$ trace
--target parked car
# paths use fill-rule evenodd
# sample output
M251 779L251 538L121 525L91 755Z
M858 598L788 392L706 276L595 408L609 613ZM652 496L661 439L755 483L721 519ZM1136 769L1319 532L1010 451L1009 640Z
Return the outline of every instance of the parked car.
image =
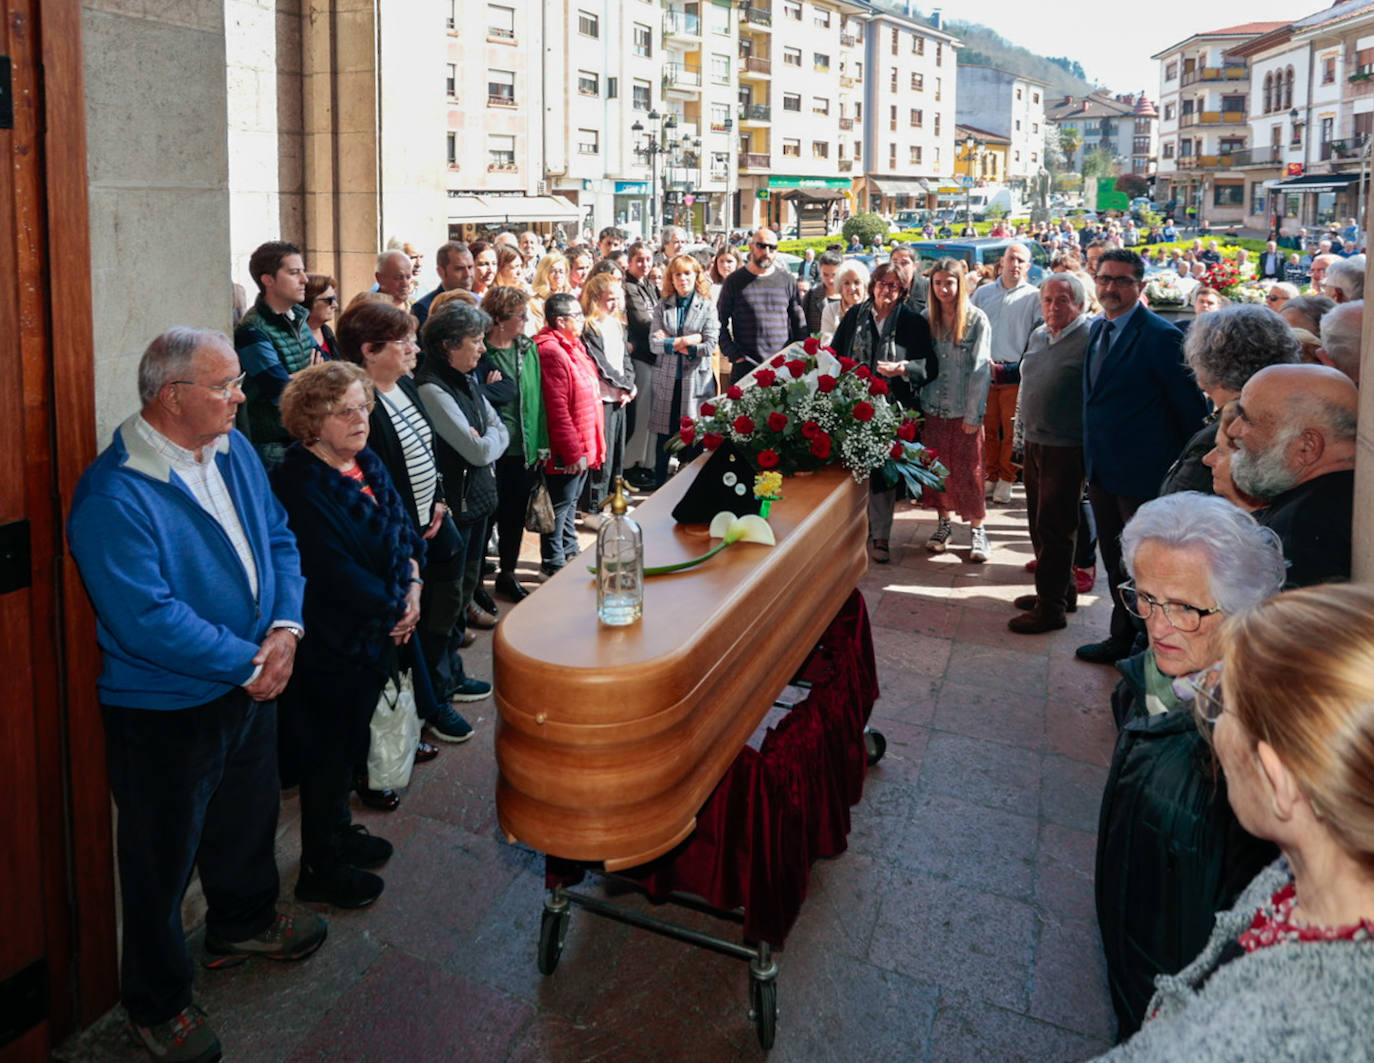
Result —
M949 257L962 259L971 270L978 266L998 263L1007 247L1016 242L1027 246L1031 254L1031 264L1027 275L1031 283L1039 284L1049 267L1049 255L1043 245L1034 240L1018 238L954 238L934 241L915 241L910 245L917 255L922 267L940 258Z

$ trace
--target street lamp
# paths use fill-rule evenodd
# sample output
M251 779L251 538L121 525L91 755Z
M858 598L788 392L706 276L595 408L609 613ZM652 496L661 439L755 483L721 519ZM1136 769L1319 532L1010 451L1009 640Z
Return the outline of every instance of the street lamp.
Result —
M982 153L985 146L985 142L970 135L964 140L964 151L958 156L958 160L968 163L968 172L966 176L965 192L966 202L966 226L971 229L973 224L971 210L971 190L974 180L974 168L973 163L977 161L981 170Z
M648 237L656 237L661 224L661 215L657 180L658 156L672 150L673 145L670 141L671 133L677 128L677 117L673 114L661 115L655 110L651 110L647 116L653 128L647 129L638 119L630 127L638 142L633 149L637 156L648 159L651 169L651 216Z

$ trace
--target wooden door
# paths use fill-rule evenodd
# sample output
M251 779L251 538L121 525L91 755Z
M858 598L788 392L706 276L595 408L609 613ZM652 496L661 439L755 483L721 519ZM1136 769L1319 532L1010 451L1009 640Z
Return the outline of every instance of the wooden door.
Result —
M59 1037L104 1011L114 1000L114 918L109 806L94 685L97 663L90 610L65 547L61 524L77 477L94 454L91 323L79 0L0 0L0 216L0 365L0 811L0 846L5 872L4 934L0 934L0 1061L44 1060Z

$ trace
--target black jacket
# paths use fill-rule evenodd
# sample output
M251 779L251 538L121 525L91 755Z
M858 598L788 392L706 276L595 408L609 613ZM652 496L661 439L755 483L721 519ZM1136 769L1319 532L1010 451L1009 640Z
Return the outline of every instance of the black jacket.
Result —
M1113 696L1113 709L1121 728L1104 791L1099 822L1095 876L1096 902L1111 995L1122 1040L1139 1028L1153 993L1155 975L1179 971L1196 957L1209 938L1216 913L1229 907L1258 872L1278 855L1274 845L1252 837L1241 827L1229 805L1223 779L1189 708L1149 716L1144 705L1144 657L1142 653L1117 665L1124 675Z
M627 274L624 281L624 288L626 304L626 340L632 360L651 365L656 364L657 357L649 340L649 336L654 309L660 299L660 295L647 280L638 281Z
M894 328L894 359L924 364L924 379L912 380L908 376L888 379L894 398L906 409L919 409L918 391L937 377L939 365L927 320L905 304L899 304L895 311L897 318ZM870 312L871 300L866 300L850 308L840 322L831 345L837 356L850 357L857 329L862 327L870 331L870 353L875 356L879 349L876 325ZM867 366L874 370L877 358L870 355Z
M1253 515L1259 523L1271 528L1279 535L1289 568L1286 588L1302 587L1325 582L1350 580L1351 571L1354 471L1345 470L1326 474L1299 485L1272 500L1268 506Z
M1214 411L1189 441L1164 477L1159 490L1160 496L1183 491L1196 491L1207 494L1213 494L1211 469L1203 464L1203 459L1215 446L1217 412Z

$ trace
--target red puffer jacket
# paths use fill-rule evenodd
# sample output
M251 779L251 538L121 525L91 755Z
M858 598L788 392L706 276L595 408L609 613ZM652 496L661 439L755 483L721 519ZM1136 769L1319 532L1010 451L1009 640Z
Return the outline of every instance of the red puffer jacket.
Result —
M543 395L546 410L552 459L545 464L546 472L561 473L584 456L590 467L599 467L605 462L606 446L602 406L596 368L580 339L566 336L546 325L533 338L538 350Z

